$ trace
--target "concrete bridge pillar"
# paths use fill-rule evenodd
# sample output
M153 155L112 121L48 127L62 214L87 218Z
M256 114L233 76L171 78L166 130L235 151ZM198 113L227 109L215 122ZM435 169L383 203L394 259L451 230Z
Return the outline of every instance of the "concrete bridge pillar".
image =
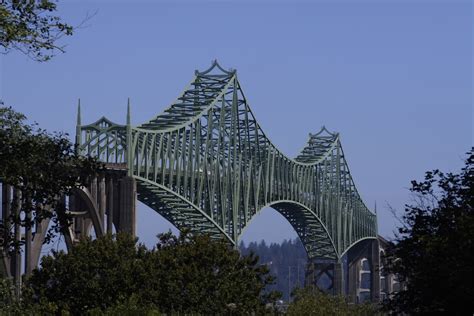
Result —
M334 295L335 295L339 296L344 295L343 286L344 285L343 278L344 273L343 272L343 266L339 259L334 263L333 274L333 287Z
M9 235L7 235L10 230L10 223L9 219L11 215L11 186L3 184L2 187L2 204L1 221L3 225L3 231L1 232L2 236L0 236L0 240L2 241L2 245L7 239ZM10 261L11 259L3 248L1 250L2 261L1 265L2 271L1 275L11 277L10 265Z
M89 235L92 225L95 229L96 236L104 235L106 226L107 232L112 233L114 224L117 232L127 232L136 236L136 201L137 195L136 182L134 178L126 175L125 170L118 168L112 168L91 179L87 188L74 191L69 198L69 210L74 216L72 226L63 231L68 248L81 237ZM28 202L28 197L23 195L21 190L6 184L0 183L1 187L0 224L0 277L11 278L15 288L16 295L20 294L22 274L30 275L33 269L37 266L41 253L41 249L47 232L50 219L46 218L39 222L35 222L30 225L22 226L18 220L22 209L22 200ZM15 243L24 242L24 255L19 251L11 253L2 244L11 242L11 237ZM35 205L37 213L47 210L50 206ZM67 198L63 196L60 203L62 207L66 206ZM25 210L27 219L31 219L31 210Z
M119 212L119 224L117 230L129 233L136 237L136 199L137 195L136 182L134 178L130 176L126 176L120 180Z
M380 302L380 251L378 238L370 241L370 257L371 279L371 302Z
M75 192L69 199L69 210L83 214L75 217L73 225L74 237L76 240L82 236L87 236L93 224L92 215L96 217L103 233L112 233L114 225L116 232L127 232L135 236L136 232L136 182L133 177L125 176L123 172L108 171L104 174L94 177L86 190L87 194L82 194L82 192Z
M348 285L347 300L352 303L356 303L357 301L357 291L359 280L358 273L359 275L358 262L353 260L349 261L348 259L348 276L347 281Z
M10 185L0 183L2 187L1 193L2 199L2 204L0 210L0 222L3 228L0 234L0 240L2 244L5 242L7 246L12 242L17 243L23 242L25 248L21 251L11 253L8 249L0 247L0 277L8 277L12 279L17 289L21 282L21 275L24 271L25 275L30 275L32 271L36 266L39 260L42 246L50 220L47 218L43 219L39 222L34 222L30 223L32 209L24 209L24 205L22 205L22 200L28 203L29 199L18 189ZM22 226L19 221L22 208L25 212L26 225ZM46 207L37 204L36 209L37 214L40 214Z
M114 197L115 191L117 191L114 179L111 175L107 180L106 187L106 205L107 223L106 228L107 226L107 233L112 235L113 231L114 211L115 204L114 201L115 201Z
M348 267L348 290L347 297L349 302L358 303L363 299L363 295L370 295L369 298L372 302L380 302L380 268L379 243L378 239L365 240L354 246L349 250L347 255ZM367 276L368 272L370 272L370 278L368 281Z

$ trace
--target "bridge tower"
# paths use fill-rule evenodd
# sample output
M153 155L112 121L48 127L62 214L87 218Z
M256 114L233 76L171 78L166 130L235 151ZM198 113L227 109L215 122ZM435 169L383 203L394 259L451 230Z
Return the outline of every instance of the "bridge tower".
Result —
M126 147L121 144L121 140L128 140L131 126L130 101L128 103L126 125L115 124L103 117L93 124L82 126L80 100L78 106L76 130L76 141L78 153L83 154L82 150L86 147L88 151L101 150L107 155L112 155L114 159L102 159L105 163L105 168L90 180L89 186L75 191L69 199L69 210L74 216L72 225L65 237L68 248L76 240L82 236L88 236L93 228L96 236L100 236L106 233L121 232L127 232L136 236L136 209L137 191L135 179L129 175L127 163L128 152ZM108 141L109 136L106 136L105 145L100 137L110 134L115 135L114 144Z

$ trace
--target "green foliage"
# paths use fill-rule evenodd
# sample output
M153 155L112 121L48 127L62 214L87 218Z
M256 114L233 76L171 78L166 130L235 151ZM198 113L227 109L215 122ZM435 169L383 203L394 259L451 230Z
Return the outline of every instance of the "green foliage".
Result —
M426 314L443 312L472 314L474 310L474 202L474 149L471 150L465 166L459 174L443 173L438 170L427 172L423 182L412 181L411 191L415 194L416 201L415 205L407 205L403 219L403 225L400 229L395 243L388 253L387 259L388 263L386 268L390 273L395 273L406 287L388 301L386 306L388 310L398 313L418 314L422 313Z
M49 314L54 313L57 309L54 305L50 304L26 306L16 299L13 293L13 286L9 279L0 279L0 315L36 315Z
M54 252L52 256L43 257L40 269L34 271L26 286L26 301L33 303L52 303L56 305L59 311L74 311L74 313L83 313L93 308L105 309L128 300L129 296L137 291L140 284L133 274L141 263L146 250L142 247L136 247L136 240L125 234L119 234L114 241L110 235L96 240L84 239L74 247L70 253L65 253L64 251Z
M49 133L35 125L27 125L25 116L8 107L0 107L0 182L13 186L22 192L20 201L21 209L26 215L21 221L19 216L14 216L2 224L9 226L8 222L20 224L26 226L32 226L34 222L46 217L52 218L55 223L47 237L47 241L55 231L58 232L61 223L63 228L69 226L65 208L58 197L68 195L72 189L86 185L88 177L98 171L101 166L94 159L77 156L74 147L65 134L57 133ZM12 244L10 230L6 227L2 246L6 249L18 248L18 244ZM14 202L13 208L18 204L16 200Z
M273 278L269 275L267 266L258 264L258 258L253 254L241 257L237 251L229 248L228 244L224 241L211 241L210 237L204 235L192 236L185 232L178 237L168 234L161 235L156 250L150 253L151 257L151 268L144 287L150 289L155 289L161 294L154 297L159 301L160 311L167 313L176 312L183 313L220 314L228 314L234 309L242 313L249 313L263 310L264 304L275 297L275 293L264 294L265 287L273 282Z
M47 61L53 56L55 51L64 52L64 47L58 45L57 42L62 36L68 36L73 34L73 27L67 24L62 22L58 16L51 14L58 9L54 1L46 0L37 1L35 0L4 0L0 2L0 45L6 53L12 49L17 50L37 61Z
M169 233L160 236L157 246L150 250L136 243L135 239L126 234L118 234L115 240L110 234L96 240L86 239L75 245L70 253L59 251L42 259L41 265L26 282L23 299L26 307L41 306L57 313L83 314L88 312L94 315L103 314L143 314L156 315L157 311L169 314L238 314L263 313L269 300L275 300L279 297L273 293L265 294L264 288L274 280L268 274L268 267L257 264L258 258L254 255L242 257L224 241L213 241L207 236L192 236L184 231L178 238Z
M9 306L10 306L15 302L13 294L13 288L11 283L9 279L1 278L0 279L0 310L2 310Z
M133 316L137 315L150 316L157 316L161 315L157 308L148 306L143 306L139 301L136 295L132 294L129 299L121 303L119 303L104 310L97 308L91 310L87 312L87 315L94 316L113 316L117 315L124 316Z
M377 309L372 305L365 304L355 305L348 304L343 297L335 297L324 293L316 289L309 287L305 287L307 288L295 290L293 294L294 300L289 306L287 312L288 316L310 315L333 316L348 315L355 316L359 315L364 316L373 315L377 315Z

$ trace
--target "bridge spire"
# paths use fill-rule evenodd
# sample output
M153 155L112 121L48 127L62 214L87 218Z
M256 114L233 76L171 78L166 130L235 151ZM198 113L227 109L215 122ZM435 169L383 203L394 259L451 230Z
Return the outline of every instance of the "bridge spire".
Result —
M376 233L378 236L378 221L377 206L376 199L374 202L374 206L375 220L375 225Z
M126 122L128 122L125 124L130 125L131 123L131 113L130 102L130 98L128 98L127 107L127 118Z
M133 175L133 156L131 146L132 142L131 125L131 111L130 98L128 98L127 104L127 108L126 129L126 138L127 142L126 153L126 159L128 170L128 175L131 176Z
M79 146L80 146L82 141L81 136L81 104L80 97L78 100L77 113L76 132L76 136L75 140L76 144L76 151L79 155Z
M79 97L78 101L77 112L77 125L80 126L81 126L81 102Z

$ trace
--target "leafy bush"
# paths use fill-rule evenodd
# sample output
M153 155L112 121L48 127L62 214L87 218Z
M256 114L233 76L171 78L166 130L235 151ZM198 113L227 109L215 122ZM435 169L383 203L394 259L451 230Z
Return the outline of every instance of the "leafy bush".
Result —
M343 297L337 297L326 294L312 287L307 287L303 289L296 289L293 294L294 300L289 306L287 312L288 316L310 315L317 316L319 315L324 316L342 316L344 315L359 316L377 315L377 310L375 306L367 304L353 305L355 304L348 304Z
M83 239L68 253L60 251L43 258L40 266L26 282L24 292L24 307L42 306L44 312L99 315L100 313L125 315L130 314L156 315L159 311L168 314L236 314L264 313L267 302L275 300L279 297L276 293L265 293L265 287L273 281L266 266L257 264L258 258L254 255L242 256L224 241L214 241L207 235L192 236L184 231L178 238L170 233L159 236L159 241L154 249L147 249L128 234L108 235L95 240Z

